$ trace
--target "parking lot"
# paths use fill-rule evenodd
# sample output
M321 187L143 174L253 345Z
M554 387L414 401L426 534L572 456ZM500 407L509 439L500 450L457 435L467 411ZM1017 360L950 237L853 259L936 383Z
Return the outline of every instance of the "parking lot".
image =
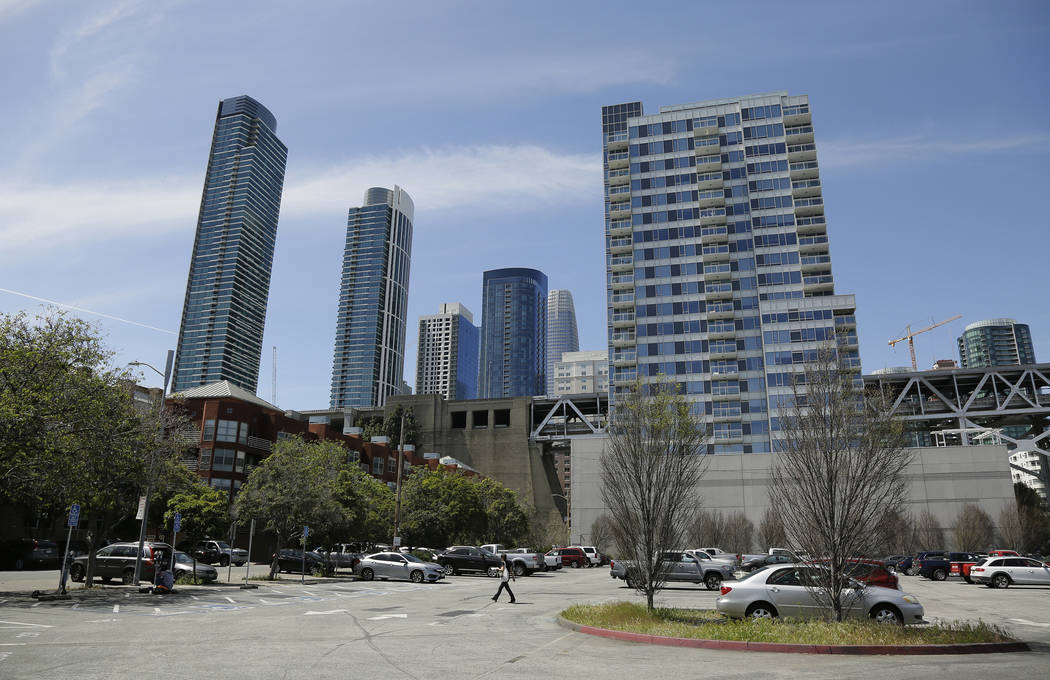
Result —
M904 576L904 587L922 600L929 618L976 618L1010 627L1019 638L1036 642L1036 652L1022 654L932 657L895 657L843 658L698 650L624 643L569 632L555 623L556 613L571 604L640 598L609 577L607 567L537 574L513 582L518 604L490 601L498 581L484 576L453 576L433 585L398 582L307 579L305 586L289 575L253 590L241 590L236 583L182 588L173 596L150 596L122 586L74 592L71 601L39 602L26 595L25 586L34 579L51 584L50 572L0 573L0 678L97 678L165 677L344 678L371 672L389 678L511 677L516 676L630 678L657 670L717 668L719 677L752 677L761 673L831 678L873 676L902 679L929 672L964 677L1027 673L1040 678L1050 666L1050 589L1029 587L995 591L954 581L936 583ZM667 589L658 598L660 605L712 608L717 594L694 585Z

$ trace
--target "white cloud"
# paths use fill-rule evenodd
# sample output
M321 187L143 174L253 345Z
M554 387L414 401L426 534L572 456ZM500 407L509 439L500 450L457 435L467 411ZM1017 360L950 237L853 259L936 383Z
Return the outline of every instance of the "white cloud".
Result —
M65 76L65 69L66 55L72 51L81 43L106 31L122 21L138 14L141 8L140 0L125 0L113 4L90 16L84 21L62 32L51 48L51 68L53 76L60 78ZM102 36L108 38L107 42L112 40L112 36Z
M30 9L36 5L40 4L40 0L0 0L0 23L12 18L25 11Z
M552 205L588 202L601 196L601 158L590 154L560 154L536 145L456 147L452 149L424 149L387 157L367 157L335 166L299 172L293 167L287 171L281 216L343 215L350 206L359 205L367 187L400 185L413 197L418 221L427 215L479 206L500 214L546 209ZM0 181L0 241L6 258L18 257L26 251L75 246L126 237L141 238L144 234L159 235L195 226L203 178L196 175L132 180L90 181L61 185Z
M1008 151L1045 151L1050 149L1050 134L1030 134L1008 137L977 139L958 139L933 140L921 137L914 137L867 141L855 140L831 140L818 142L821 164L825 167L847 167L898 162L903 159L916 160L930 160L952 155L997 153Z

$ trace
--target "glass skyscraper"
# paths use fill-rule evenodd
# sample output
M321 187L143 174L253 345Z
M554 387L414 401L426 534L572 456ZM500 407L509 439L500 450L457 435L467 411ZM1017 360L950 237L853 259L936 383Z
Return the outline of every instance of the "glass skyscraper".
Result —
M538 270L523 268L509 268L486 271L483 275L483 311L478 386L479 398L486 399L521 396L544 395L546 388L546 327L548 284L547 276Z
M267 303L288 148L276 137L276 120L272 113L251 97L239 96L219 102L196 232L179 335L171 390L181 391L225 379L254 393L257 387Z
M790 405L792 379L826 342L836 343L840 359L848 368L860 371L854 296L835 294L817 153L808 97L780 92L660 108L657 114L645 115L639 102L602 107L608 330L611 399L639 379L646 385L667 376L685 394L707 429L709 453L761 453L775 449L781 409Z
M360 408L383 407L390 395L401 394L404 387L403 374L407 319L407 304L414 212L413 202L406 192L396 185L393 189L371 188L366 191L363 207L349 209L337 319L330 404L332 408L356 407Z
M966 326L963 333L957 340L962 368L1036 364L1029 325L1017 323L1014 319L1001 318L976 322Z
M562 360L562 355L566 352L575 352L579 351L578 331L573 298L570 290L551 290L548 295L547 302L547 351L546 374L546 395L555 395L554 372L554 365Z
M477 399L478 360L479 356L479 328L474 325L471 311L459 303L445 303L440 305L439 314L420 316L416 376L416 394L440 394L450 400Z

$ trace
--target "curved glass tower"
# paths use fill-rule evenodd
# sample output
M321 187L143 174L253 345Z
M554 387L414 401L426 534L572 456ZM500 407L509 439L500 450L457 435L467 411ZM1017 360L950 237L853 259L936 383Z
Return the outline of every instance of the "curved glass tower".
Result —
M1026 365L1036 363L1029 325L1017 323L1014 319L1002 318L979 321L968 325L957 340L962 368L1013 365Z
M548 293L547 306L547 351L546 374L546 395L555 395L555 376L554 366L562 360L562 355L566 352L575 352L579 351L578 331L573 298L570 290L553 290Z
M225 379L254 393L257 389L264 326L285 169L287 148L275 135L276 122L272 113L251 97L243 96L222 100L218 108L196 232L179 335L172 386L176 392Z
M366 191L364 206L349 209L337 321L331 390L331 407L382 407L390 395L401 394L403 381L407 304L414 212L414 204L406 192L396 185L393 189L371 188Z
M483 312L478 386L479 398L485 399L546 394L546 342L547 276L538 270L523 268L508 268L486 271L483 276Z

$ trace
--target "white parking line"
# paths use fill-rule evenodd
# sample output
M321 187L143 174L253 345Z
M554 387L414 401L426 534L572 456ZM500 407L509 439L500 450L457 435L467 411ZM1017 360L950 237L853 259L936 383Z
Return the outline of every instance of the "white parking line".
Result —
M28 643L0 643L0 646L24 646Z
M114 604L112 609L113 613L119 613L120 605L118 604Z
M1040 627L1050 627L1050 623L1035 622L1024 619L1012 618L1008 620L1024 625Z
M229 602L235 604L236 604L235 600L230 597L227 596L225 599Z
M26 623L7 621L0 621L0 624L9 624L13 626L24 626L37 627L50 628L54 626L50 625L30 623Z

